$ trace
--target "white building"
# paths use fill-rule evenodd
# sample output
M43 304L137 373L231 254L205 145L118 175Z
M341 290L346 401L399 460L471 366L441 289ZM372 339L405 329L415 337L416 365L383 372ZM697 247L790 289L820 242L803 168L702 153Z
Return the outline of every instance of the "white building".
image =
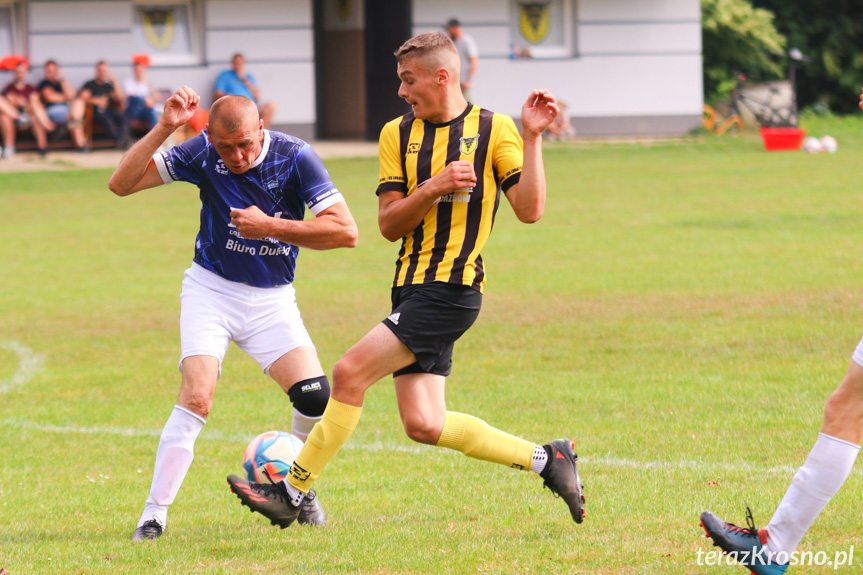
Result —
M546 87L569 106L567 111L580 135L682 134L701 124L702 96L700 0L0 0L0 57L14 53L26 55L35 67L31 79L38 82L45 59L57 59L72 84L79 86L93 75L94 62L105 59L121 81L129 72L133 54L148 53L153 61L149 76L157 88L174 89L185 84L194 87L210 104L213 82L235 52L243 52L265 99L277 103L276 126L306 138L375 138L383 122L406 111L406 105L397 96L398 81L392 52L410 35L440 28L446 20L456 16L480 48L480 67L470 96L476 104L517 117L530 88ZM0 84L4 85L12 75L0 71ZM512 58L525 49L532 58Z

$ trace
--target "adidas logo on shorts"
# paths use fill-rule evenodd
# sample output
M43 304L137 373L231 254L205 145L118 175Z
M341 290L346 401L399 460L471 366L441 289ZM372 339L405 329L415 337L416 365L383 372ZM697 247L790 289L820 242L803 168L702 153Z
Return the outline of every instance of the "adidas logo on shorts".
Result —
M389 319L393 324L398 325L399 318L401 314L397 312L390 315L389 315L387 319Z

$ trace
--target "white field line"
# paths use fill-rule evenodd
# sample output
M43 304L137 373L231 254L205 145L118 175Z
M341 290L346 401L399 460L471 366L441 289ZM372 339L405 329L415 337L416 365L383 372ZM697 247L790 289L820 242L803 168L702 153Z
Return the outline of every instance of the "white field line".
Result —
M10 350L18 357L19 363L18 368L9 380L0 380L0 394L5 393L28 382L42 367L43 358L35 353L30 349L14 341L0 341L0 348Z
M73 426L40 424L20 418L1 418L0 426L4 426L51 433L102 435L113 435L129 437L160 437L162 429L145 429L127 428L104 426ZM251 433L227 433L216 430L209 430L205 427L200 436L200 440L247 444L256 436ZM432 447L420 446L388 446L379 441L363 445L349 444L344 448L371 451L393 451L415 453L436 450Z
M635 469L646 471L660 471L689 470L697 472L743 472L765 475L792 475L798 467L792 465L772 466L763 466L744 463L710 462L691 460L663 461L643 461L611 457L579 457L580 465ZM39 424L19 418L2 418L0 422L0 426L54 433L78 434L113 435L129 437L160 437L161 429L141 429L97 426L82 427ZM429 446L388 445L381 442L373 442L365 444L349 443L343 449L377 452L386 451L392 452L456 454L450 450L442 450ZM205 427L200 439L206 441L230 442L245 445L255 436L250 433L226 433L215 430L208 431ZM852 472L857 475L863 475L863 470L859 467Z

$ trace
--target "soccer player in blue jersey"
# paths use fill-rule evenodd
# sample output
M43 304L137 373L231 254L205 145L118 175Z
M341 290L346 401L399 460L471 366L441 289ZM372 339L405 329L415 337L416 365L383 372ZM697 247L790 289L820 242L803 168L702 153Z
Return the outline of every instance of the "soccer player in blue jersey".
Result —
M292 285L299 247L321 250L356 246L358 231L350 210L311 145L285 134L264 129L255 102L243 96L226 96L216 101L210 110L208 127L201 135L167 151L158 151L167 138L195 114L200 96L186 86L168 98L161 121L125 154L108 185L120 197L175 181L188 181L199 188L202 207L193 263L185 273L181 296L181 386L179 398L161 434L150 491L132 541L159 538L167 525L167 513L192 462L194 443L210 412L221 363L232 340L287 392L293 406L291 432L304 440L322 414L329 398L329 383L302 321ZM302 523L323 526L327 516L314 496L303 506ZM306 206L316 217L303 220Z

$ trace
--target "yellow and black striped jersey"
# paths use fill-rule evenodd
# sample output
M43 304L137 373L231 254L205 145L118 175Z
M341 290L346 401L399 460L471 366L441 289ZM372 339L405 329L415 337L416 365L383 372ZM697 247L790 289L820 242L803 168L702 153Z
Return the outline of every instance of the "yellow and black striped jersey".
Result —
M403 238L397 262L393 287L438 282L466 285L482 292L486 274L480 253L489 237L500 200L500 190L506 191L519 180L523 161L523 142L511 117L470 105L462 115L444 124L435 124L415 118L412 112L388 122L382 130L379 143L380 175L377 192L399 191L409 195L453 161L464 160L474 163L477 180L475 188L460 190L443 197L430 209L419 226Z

